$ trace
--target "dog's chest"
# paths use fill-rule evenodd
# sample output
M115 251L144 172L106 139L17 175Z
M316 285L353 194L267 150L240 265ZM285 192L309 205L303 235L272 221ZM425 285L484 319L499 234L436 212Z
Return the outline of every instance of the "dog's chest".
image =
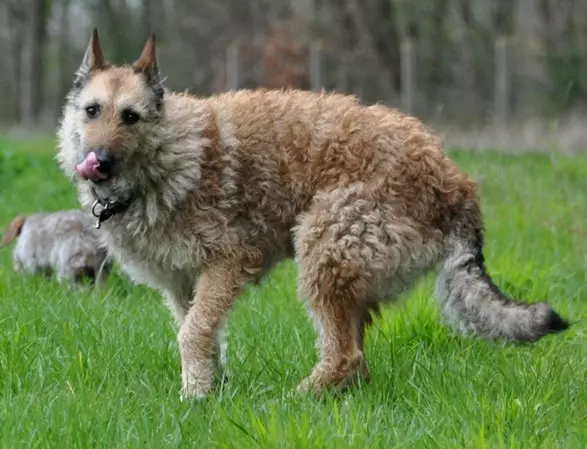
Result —
M181 235L176 235L172 238L163 234L134 237L123 232L111 231L104 234L105 239L110 252L133 281L159 289L169 289L178 278L190 273L194 274L198 272L199 261L198 254L202 252L192 240Z
M134 282L145 285L158 290L170 290L174 284L181 271L170 270L166 267L155 263L135 258L121 257L118 254L114 256L120 263L123 270Z

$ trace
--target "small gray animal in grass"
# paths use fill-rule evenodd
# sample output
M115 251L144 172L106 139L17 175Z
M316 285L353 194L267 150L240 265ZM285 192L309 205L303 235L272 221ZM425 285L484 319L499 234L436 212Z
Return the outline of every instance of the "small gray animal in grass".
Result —
M97 281L104 283L111 271L113 263L109 257L105 248L100 243L98 232L94 227L94 218L80 210L65 210L49 213L39 213L26 216L21 214L12 220L0 244L0 248L8 246L18 237L18 241L13 252L13 265L16 272L26 272L36 275L44 275L51 277L54 273L61 284L64 280L81 283L87 278L93 283Z

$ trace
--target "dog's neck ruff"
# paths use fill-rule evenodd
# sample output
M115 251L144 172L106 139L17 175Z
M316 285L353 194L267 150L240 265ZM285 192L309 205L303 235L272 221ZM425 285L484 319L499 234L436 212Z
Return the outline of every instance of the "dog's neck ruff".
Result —
M97 196L93 188L92 192L95 198L97 198L94 203L91 210L93 216L97 218L96 225L95 224L96 229L100 229L102 222L106 221L113 216L121 213L127 210L130 204L130 201L122 201L116 200L112 201L108 199L102 199Z

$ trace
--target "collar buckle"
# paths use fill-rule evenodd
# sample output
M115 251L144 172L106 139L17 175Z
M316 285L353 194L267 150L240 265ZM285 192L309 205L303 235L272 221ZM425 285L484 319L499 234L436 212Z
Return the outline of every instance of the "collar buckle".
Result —
M94 203L91 211L93 216L97 218L95 226L96 230L101 228L101 223L107 220L112 214L108 209L112 206L110 201L105 202L101 200L97 199ZM98 212L96 209L99 204L103 208Z
M92 206L91 212L93 216L97 218L95 226L96 229L100 229L102 223L110 218L117 213L120 213L124 211L128 208L128 203L124 202L116 201L104 200L99 198L95 200ZM97 207L99 205L103 207L98 213Z

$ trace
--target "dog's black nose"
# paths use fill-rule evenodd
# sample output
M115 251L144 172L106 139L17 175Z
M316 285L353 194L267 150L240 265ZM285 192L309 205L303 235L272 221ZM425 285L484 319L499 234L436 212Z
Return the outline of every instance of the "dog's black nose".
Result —
M107 150L103 149L98 149L100 150L95 151L97 159L99 163L98 169L101 173L110 175L114 164L114 158L111 153Z

